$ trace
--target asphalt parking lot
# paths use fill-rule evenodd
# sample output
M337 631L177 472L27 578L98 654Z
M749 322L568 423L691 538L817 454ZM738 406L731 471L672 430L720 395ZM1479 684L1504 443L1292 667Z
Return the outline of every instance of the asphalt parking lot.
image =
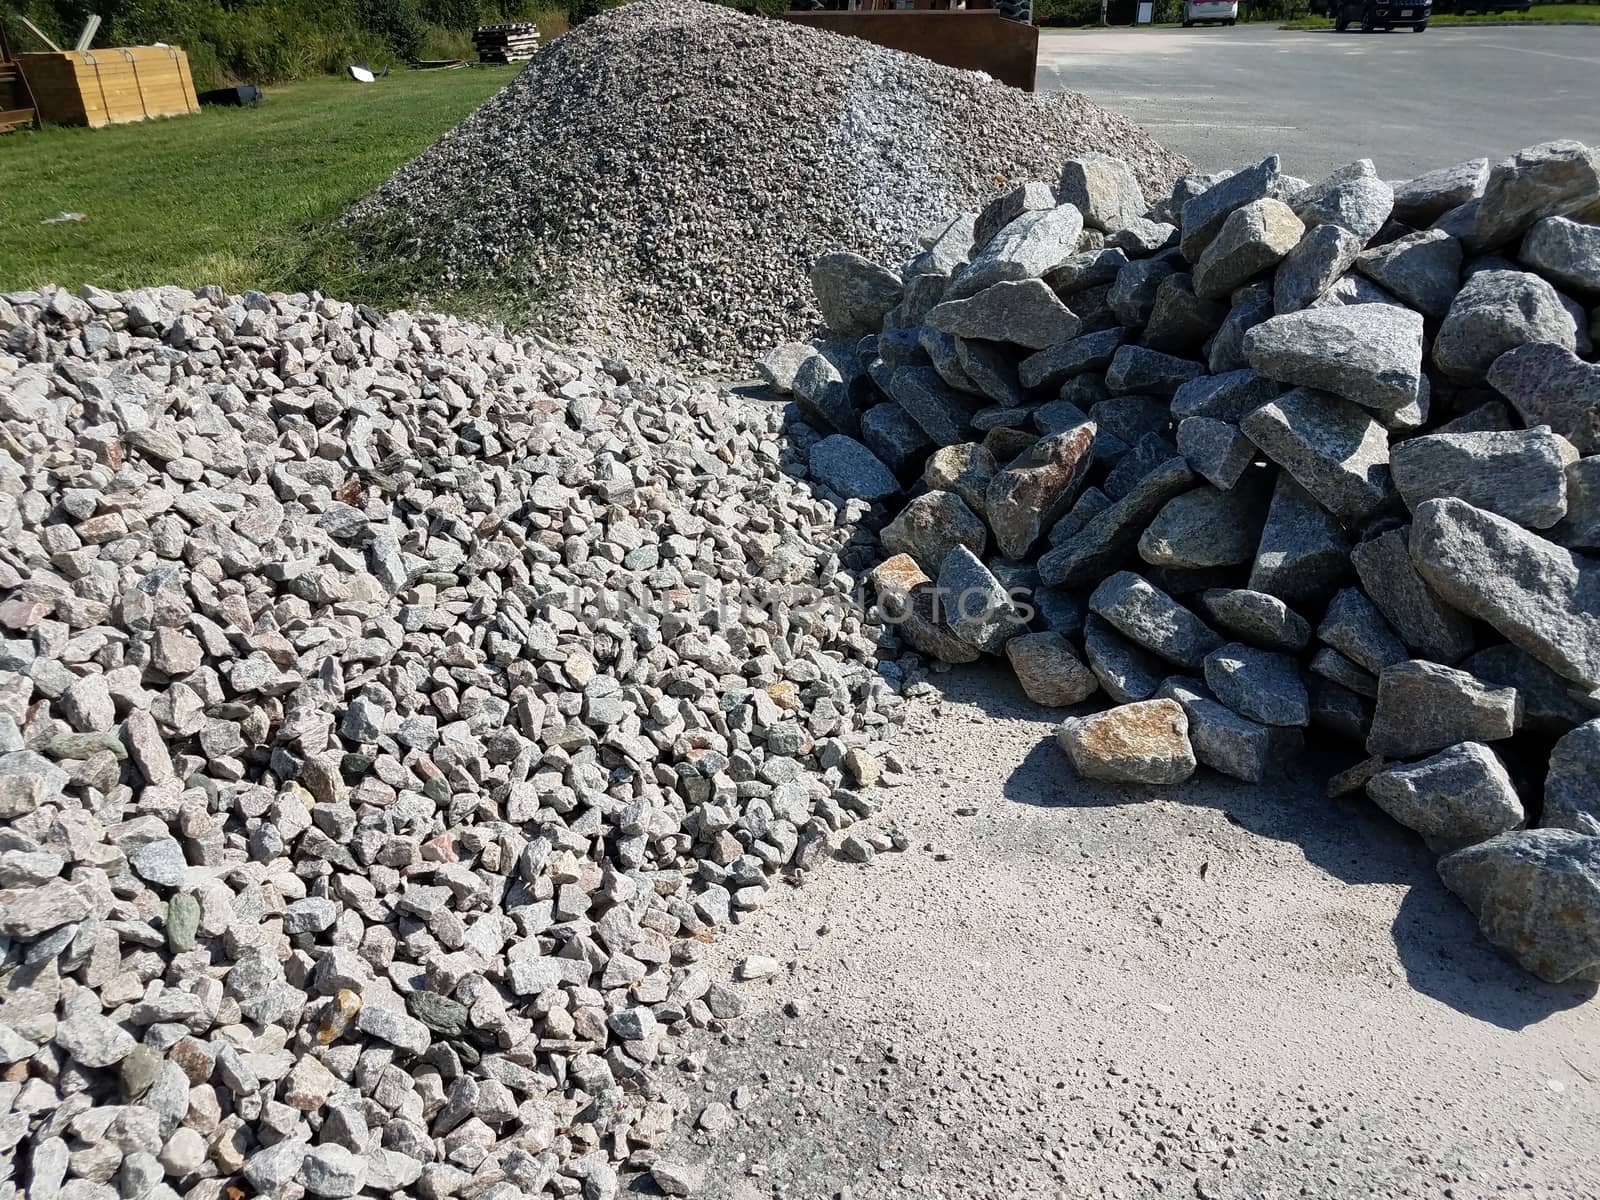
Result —
M1375 34L1287 31L1262 25L1192 29L1047 32L1041 37L1038 89L1077 91L1140 122L1166 145L1189 156L1203 169L1233 167L1277 151L1287 172L1313 178L1358 157L1371 157L1384 177L1401 178L1477 155L1501 157L1529 144L1564 136L1600 144L1600 26L1446 28Z

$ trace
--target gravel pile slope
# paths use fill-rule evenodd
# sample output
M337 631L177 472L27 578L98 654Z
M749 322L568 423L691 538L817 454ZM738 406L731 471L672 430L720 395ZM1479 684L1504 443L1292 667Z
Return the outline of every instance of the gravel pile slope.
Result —
M846 248L887 264L913 252L932 214L978 206L1014 181L1049 174L1070 154L1100 149L1125 157L1152 194L1163 193L1185 164L1135 126L1075 95L1040 98L905 54L691 0L650 0L605 13L546 47L511 85L348 213L346 221L375 263L412 262L439 280L439 291L486 288L505 294L552 335L616 347L656 360L743 369L775 340L808 334L818 317L804 275L811 261L828 248Z
M0 1124L8 1174L34 1198L356 1195L615 1195L614 1161L651 1153L674 1119L656 1072L679 1033L736 1015L740 996L695 963L715 928L760 907L774 872L802 872L835 841L855 861L897 846L892 831L846 828L876 807L868 787L896 781L897 668L876 659L882 632L844 603L848 533L864 507L813 496L769 406L737 406L712 390L435 316L378 315L329 300L167 289L115 295L91 289L0 296L0 1063Z
M1046 706L1092 705L1059 724L1059 746L1081 777L1123 784L1178 785L1202 767L1255 783L1310 735L1352 753L1332 792L1361 793L1440 853L1439 873L1479 918L1484 935L1543 980L1600 979L1600 420L1600 152L1565 140L1530 147L1496 165L1480 159L1392 185L1362 159L1313 184L1283 175L1276 155L1225 176L1189 177L1151 206L1124 163L1088 157L952 223L962 237L891 272L847 253L826 254L812 269L817 298L841 342L777 347L761 367L811 421L835 430L811 451L808 470L839 493L898 504L873 581L916 649L952 663L1003 655L1030 697Z

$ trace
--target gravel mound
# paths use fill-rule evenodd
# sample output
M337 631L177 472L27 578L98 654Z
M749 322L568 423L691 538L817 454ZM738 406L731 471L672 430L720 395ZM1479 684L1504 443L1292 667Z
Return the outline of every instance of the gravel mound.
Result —
M745 406L704 387L437 316L377 313L325 299L163 289L114 295L87 288L0 297L0 1049L5 1147L19 1149L15 1182L34 1197L263 1197L616 1195L615 1162L646 1164L675 1118L663 1077L677 1036L738 1015L739 992L695 963L716 929L761 907L775 872L797 875L833 849L857 861L905 844L895 831L857 823L901 773L889 741L902 717L898 668L877 658L885 632L848 603L849 532L867 506L813 495L771 405Z
M708 360L740 372L775 340L810 334L819 318L804 274L823 250L841 248L887 264L914 252L932 215L981 205L1012 182L1041 176L1075 153L1098 150L1120 154L1152 194L1163 194L1186 165L1134 125L1076 95L1040 97L867 43L688 0L648 0L605 13L545 47L515 81L349 213L344 220L372 263L404 266L438 282L438 294L486 291L551 335L699 368Z
M882 531L887 558L872 572L879 609L922 654L952 663L1003 655L1029 697L1050 708L1088 703L1058 724L1057 743L1080 777L1128 785L1177 785L1203 767L1255 783L1312 739L1351 755L1329 794L1362 794L1441 854L1439 872L1495 944L1545 981L1600 978L1600 582L1600 154L1576 142L1547 142L1493 166L1483 159L1393 186L1362 159L1313 184L1283 175L1276 155L1231 174L1185 178L1151 206L1124 164L1093 157L1065 164L1058 187L1036 181L950 222L961 244L918 255L897 274L845 253L822 255L812 275L837 340L776 347L760 366L809 421L834 432L812 452L811 475L898 512Z

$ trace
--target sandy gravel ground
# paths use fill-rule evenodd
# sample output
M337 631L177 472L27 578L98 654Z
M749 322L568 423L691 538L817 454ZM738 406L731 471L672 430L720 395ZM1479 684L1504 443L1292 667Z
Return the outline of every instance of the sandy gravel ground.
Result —
M1423 845L1362 802L1323 799L1328 763L1303 763L1257 787L1203 773L1177 790L1123 788L1079 782L1051 740L1047 719L1001 670L969 668L942 677L944 697L922 700L905 744L919 763L913 785L884 793L885 813L911 835L911 848L863 867L831 862L715 946L714 966L764 953L786 965L772 980L747 986L748 1011L729 1034L694 1044L675 1078L692 1103L669 1159L705 1166L708 1197L1325 1197L1600 1196L1600 1005L1589 986L1547 987L1499 959L1437 879ZM692 1127L706 1104L726 1104L734 1121L715 1135Z

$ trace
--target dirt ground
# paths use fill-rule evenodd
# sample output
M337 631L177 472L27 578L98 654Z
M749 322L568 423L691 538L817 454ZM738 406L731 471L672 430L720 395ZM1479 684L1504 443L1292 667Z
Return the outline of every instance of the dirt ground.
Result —
M747 1011L728 1034L693 1045L674 1076L690 1107L668 1159L706 1168L705 1197L898 1197L1447 1197L1600 1195L1600 1004L1591 985L1549 987L1499 958L1437 878L1424 846L1360 799L1326 801L1322 781L1344 761L1290 763L1282 776L1253 787L1206 772L1173 790L1082 783L1055 745L1049 720L1001 669L966 668L940 677L943 696L921 699L902 745L918 765L912 785L885 792L880 824L898 821L911 845L865 866L831 862L719 942L712 966L762 953L786 965L772 980L746 985ZM693 1127L707 1104L727 1104L734 1121L715 1135Z

